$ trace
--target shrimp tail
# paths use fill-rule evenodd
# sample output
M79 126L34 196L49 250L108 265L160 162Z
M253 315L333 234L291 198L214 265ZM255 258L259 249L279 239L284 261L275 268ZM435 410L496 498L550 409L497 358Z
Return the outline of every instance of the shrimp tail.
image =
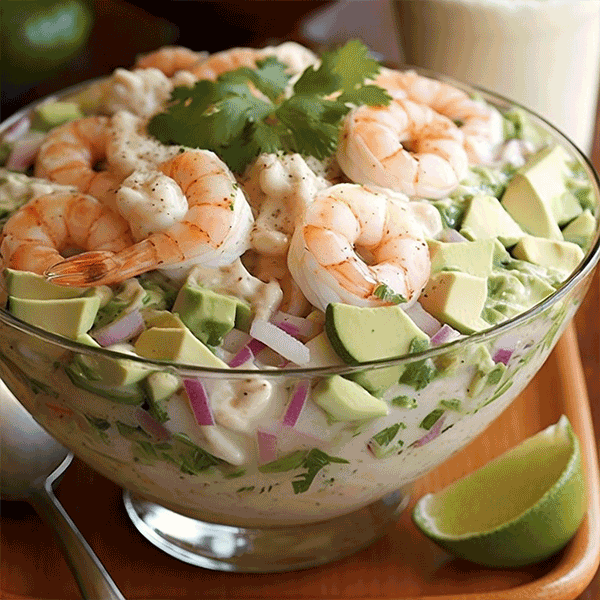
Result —
M70 286L81 286L104 285L111 274L118 271L121 263L118 259L118 254L108 251L91 251L75 255L57 263L45 270L44 275L48 280L59 285Z

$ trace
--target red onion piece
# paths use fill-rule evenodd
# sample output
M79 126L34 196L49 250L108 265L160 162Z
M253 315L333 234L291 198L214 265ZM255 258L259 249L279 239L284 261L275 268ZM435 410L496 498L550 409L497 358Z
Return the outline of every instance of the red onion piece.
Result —
M138 407L135 412L136 419L143 429L155 437L160 441L165 441L171 438L171 434L162 424L157 421L146 411Z
M430 342L431 346L436 346L444 344L456 339L462 335L459 332L448 325L444 324L436 334L431 338Z
M234 368L238 367L247 362L254 359L254 355L248 346L244 346L228 363L228 367Z
M277 456L277 435L274 433L263 428L258 428L256 433L259 455L259 462L262 464L274 461Z
M6 143L11 143L15 141L28 131L30 126L30 122L29 117L23 117L10 127L1 140Z
M419 302L415 302L412 306L404 309L404 311L418 327L430 337L434 336L439 331L442 326L442 323L425 310Z
M190 404L198 425L205 426L210 426L215 424L207 392L204 385L200 379L184 379L183 382Z
M22 172L26 171L33 163L40 147L45 137L43 133L35 131L26 133L22 138L15 141L11 152L4 167L10 170Z
M513 349L498 349L492 358L495 363L501 363L507 365L513 353Z
M307 364L310 359L310 352L308 347L272 323L263 320L255 319L252 323L250 330L250 335L255 339L260 341L285 358L298 365Z
M307 400L310 388L310 383L307 381L302 381L297 384L282 421L283 425L294 428Z
M439 237L440 241L450 243L465 242L469 240L465 237L456 230L452 228L445 228L441 233Z
M226 351L234 354L238 352L249 342L251 338L248 334L244 332L234 328L225 335L222 342L221 347Z
M309 339L318 333L321 328L320 324L313 320L286 313L282 311L277 311L270 321L294 337Z
M114 321L99 329L89 334L97 341L99 345L104 347L130 340L138 335L144 330L145 326L143 318L139 310L136 309L123 315Z
M434 439L438 437L441 432L443 424L445 420L445 415L442 415L435 423L427 433L421 438L412 444L415 447L421 447L426 444L430 442Z

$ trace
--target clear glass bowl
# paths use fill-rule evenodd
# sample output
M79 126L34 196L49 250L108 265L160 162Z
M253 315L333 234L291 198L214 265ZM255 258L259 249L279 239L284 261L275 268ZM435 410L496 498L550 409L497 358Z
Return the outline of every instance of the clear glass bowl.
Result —
M583 261L558 291L524 313L490 329L402 359L342 367L266 370L219 370L143 359L82 345L29 325L0 308L0 375L10 389L43 427L94 469L124 488L125 506L136 527L157 546L184 561L209 568L245 572L269 572L307 568L351 554L384 534L406 506L411 483L455 453L491 424L536 374L584 297L600 254L599 232ZM206 452L203 441L223 428L200 427L195 423L181 386L163 405L169 419L158 427L142 385L116 391L109 380L122 359L145 373L167 373L171 381L200 377L211 394L243 387L271 386L276 398L269 413L271 432L275 429L297 382L315 384L332 375L380 377L408 381L388 416L364 423L329 422L322 411L307 403L295 429L277 430L278 462L267 467L261 463L254 433L231 427L223 446L225 455L235 457L229 462ZM596 203L600 203L599 179L585 157L569 140L538 116L529 117L579 162L591 180ZM83 359L105 364L106 380L79 378L73 367ZM479 94L502 110L516 104L480 89ZM34 107L27 107L2 125L3 132ZM374 448L373 436L385 430L383 434ZM81 90L66 90L62 98ZM468 91L465 85L443 78Z

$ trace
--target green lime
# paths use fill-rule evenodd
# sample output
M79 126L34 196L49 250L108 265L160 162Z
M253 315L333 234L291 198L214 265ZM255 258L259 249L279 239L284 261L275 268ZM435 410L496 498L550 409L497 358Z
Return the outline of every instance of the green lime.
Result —
M556 424L550 426L488 463L478 470L454 482L436 494L427 494L418 501L412 513L414 523L428 537L452 554L482 565L497 567L516 567L541 561L564 547L577 530L586 512L586 500L579 442L567 418L564 414Z

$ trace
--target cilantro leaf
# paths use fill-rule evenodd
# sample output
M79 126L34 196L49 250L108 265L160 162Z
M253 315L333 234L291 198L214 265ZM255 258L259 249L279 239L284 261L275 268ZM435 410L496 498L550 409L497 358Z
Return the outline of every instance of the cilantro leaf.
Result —
M406 298L401 294L397 293L385 283L381 283L373 290L373 295L382 300L394 304L406 303Z
M306 456L302 465L307 471L296 476L296 481L292 482L293 489L295 494L306 492L314 480L319 471L330 464L335 463L349 463L348 460L328 455L324 452L314 447Z

